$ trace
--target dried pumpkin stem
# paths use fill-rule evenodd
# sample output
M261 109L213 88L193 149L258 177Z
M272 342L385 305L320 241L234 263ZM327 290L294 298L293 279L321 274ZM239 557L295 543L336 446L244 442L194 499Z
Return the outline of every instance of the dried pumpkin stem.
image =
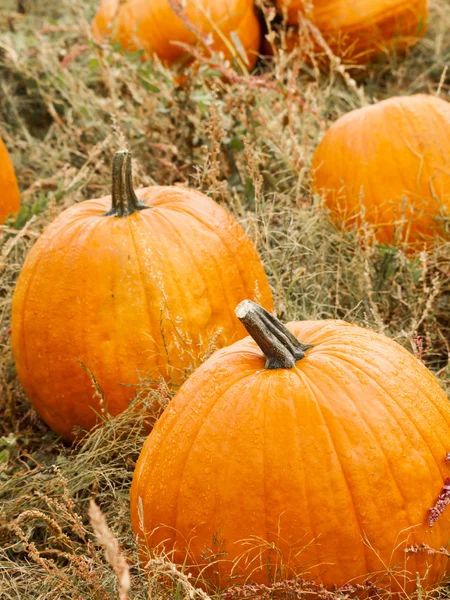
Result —
M120 150L114 155L112 163L112 208L105 214L108 216L122 217L130 215L138 211L148 208L138 200L133 188L132 181L132 172L131 153L127 150Z
M272 369L293 368L298 360L304 357L306 351L312 347L311 345L303 344L273 315L256 303L250 300L245 300L239 304L235 310L235 314L243 324L250 335L261 349L267 358L265 366L266 369Z

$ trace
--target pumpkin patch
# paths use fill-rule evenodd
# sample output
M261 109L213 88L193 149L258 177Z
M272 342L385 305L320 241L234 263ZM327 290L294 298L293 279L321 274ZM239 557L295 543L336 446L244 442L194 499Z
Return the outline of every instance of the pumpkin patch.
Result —
M0 138L0 165L0 598L27 600L441 600L450 597L450 6L449 0L59 0L0 0Z

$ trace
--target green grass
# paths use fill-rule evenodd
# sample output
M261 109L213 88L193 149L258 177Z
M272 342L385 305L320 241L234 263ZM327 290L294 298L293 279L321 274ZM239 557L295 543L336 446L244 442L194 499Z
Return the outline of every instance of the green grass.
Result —
M139 54L123 55L114 47L99 49L90 38L89 23L95 8L94 0L23 0L23 13L16 12L17 2L6 0L0 11L0 131L14 162L22 194L22 212L0 232L0 597L8 599L80 598L105 599L117 597L117 576L95 540L87 517L90 497L96 498L131 569L131 598L204 598L168 559L155 562L149 576L140 570L129 521L128 494L134 466L144 437L142 426L144 410L158 417L162 390L154 393L142 384L139 406L104 424L75 449L67 448L47 429L30 406L17 378L9 342L11 299L16 280L27 252L45 226L70 204L110 193L110 157L127 143L135 156L135 185L186 184L209 194L236 216L258 246L271 283L278 315L284 320L340 318L381 331L415 353L420 339L422 358L435 373L446 390L450 389L450 242L409 260L401 249L364 245L352 235L338 232L329 223L318 198L311 197L309 169L312 155L322 133L340 115L371 102L400 94L423 92L449 97L450 79L444 68L450 63L450 4L445 0L433 0L429 31L406 59L392 58L363 73L321 71L312 63L304 64L297 55L280 51L273 59L261 60L253 75L221 74L206 64L190 76L186 88L178 87L173 74L156 63L142 61ZM95 530L104 547L113 544L101 524ZM267 597L282 597L275 591L265 591Z

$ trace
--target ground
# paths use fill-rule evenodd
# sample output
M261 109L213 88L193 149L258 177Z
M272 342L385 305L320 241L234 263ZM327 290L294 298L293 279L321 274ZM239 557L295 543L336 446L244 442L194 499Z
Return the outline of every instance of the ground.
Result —
M98 48L91 38L89 24L95 9L94 0L5 0L0 9L0 132L14 162L21 190L22 210L0 233L0 597L5 599L78 598L107 599L117 597L118 580L122 580L122 598L126 584L121 551L131 569L130 598L206 598L166 559L155 560L150 576L140 569L129 520L128 494L134 466L146 434L142 430L142 413L134 409L105 423L75 448L66 447L40 420L21 389L10 348L11 302L14 286L27 253L45 226L70 204L110 193L110 156L127 144L133 153L136 185L171 184L189 185L206 193L233 213L257 245L272 287L277 313L281 320L339 318L370 327L391 337L426 362L446 390L450 390L450 243L411 259L400 249L370 245L363 234L341 233L331 226L319 198L311 196L310 162L320 137L335 119L350 110L395 95L425 92L447 98L450 91L450 5L447 0L431 0L431 19L428 32L407 57L382 58L368 70L344 70L336 62L320 66L318 54L302 61L301 52L278 50L273 58L261 59L252 75L236 73L225 65L215 69L204 63L183 82L159 64L142 61L140 54L122 54L114 47ZM167 404L166 391L151 392L143 385L139 393L146 411L158 418L161 396ZM104 516L93 507L88 519L89 499L95 499ZM109 549L109 558L104 556L102 545Z

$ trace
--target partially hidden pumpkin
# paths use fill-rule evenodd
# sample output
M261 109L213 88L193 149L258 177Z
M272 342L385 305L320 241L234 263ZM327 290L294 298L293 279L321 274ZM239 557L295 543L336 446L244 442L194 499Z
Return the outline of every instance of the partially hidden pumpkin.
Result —
M13 299L12 318L12 345L19 377L33 406L52 429L68 441L74 439L74 428L91 429L102 414L115 415L123 411L135 394L136 386L144 379L152 383L162 377L177 386L213 346L220 347L245 336L245 328L236 325L233 310L235 304L249 294L271 308L272 299L265 273L255 248L235 219L215 202L199 192L178 187L150 187L133 192L131 180L131 164L128 150L116 154L113 163L113 196L82 202L64 211L46 230L29 253L19 278Z
M440 551L450 540L450 511L439 498L449 495L450 466L446 459L450 444L450 403L435 378L419 360L389 338L346 322L331 320L296 322L285 325L252 301L243 301L235 311L252 336L216 352L185 382L146 440L138 461L131 489L131 520L143 557L163 550L189 572L221 588L247 580L263 583L300 576L331 588L349 583L411 592L419 581L425 588L443 580L448 559Z
M403 52L415 44L424 34L427 28L428 18L427 0L296 0L278 0L278 7L280 11L286 12L289 24L299 23L299 16L310 20L323 36L333 52L346 61L361 64L368 62L378 53Z
M20 193L13 165L7 150L1 138L0 139L0 225L4 223L7 217L19 211L20 205Z
M349 228L358 227L364 221L380 242L385 244L402 243L414 250L431 243L437 238L448 239L450 216L450 103L436 97L427 95L416 95L407 97L395 97L351 112L338 119L327 131L317 148L312 161L313 190L324 198L332 220Z
M223 52L227 58L234 57L249 69L256 61L260 43L260 25L253 6L253 0L187 0L183 2L172 0L102 0L92 24L92 30L95 38L100 42L108 38L121 43L123 48L132 51L143 49L150 55L158 55L163 62L172 63L184 55L188 50L176 44L197 45L202 51L206 48Z

